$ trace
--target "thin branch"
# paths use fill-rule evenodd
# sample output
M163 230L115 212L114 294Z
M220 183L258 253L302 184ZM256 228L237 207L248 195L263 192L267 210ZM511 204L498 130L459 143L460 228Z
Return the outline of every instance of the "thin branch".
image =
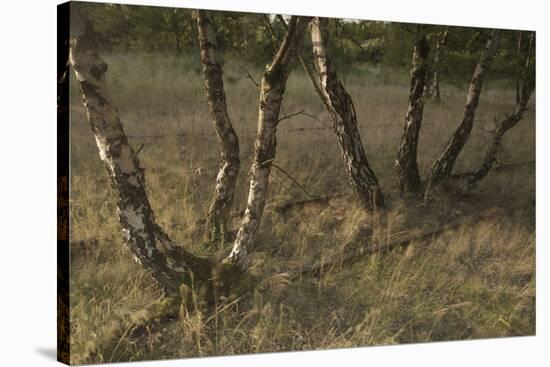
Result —
M312 199L318 199L319 197L320 196L310 194L298 181L285 170L279 166L273 163L275 159L270 159L261 163L259 166L262 167L269 165L277 169L284 174L296 185L309 197Z
M283 117L279 119L277 123L279 123L284 120L287 119L288 119L301 114L304 114L305 110L302 109L302 110L295 113L289 114L291 115L286 115Z
M288 25L282 16L283 15L277 14L276 17L279 21L285 28L286 31Z
M297 116L298 115L302 115L310 118L318 122L323 125L323 128L302 128L301 130L306 130L331 129L331 127L321 120L315 116L306 112L304 111L306 110L302 110L295 113L288 115L284 114L286 115L277 121L280 122L286 119ZM301 129L293 129L295 130L299 130Z
M365 50L365 48L349 33L345 27L341 22L341 20L337 19L336 20L336 25L342 29L344 33L347 37L353 43L362 50Z
M271 166L277 169L285 175L297 186L310 198L313 199L318 199L321 198L317 195L313 195L308 192L298 181L285 170L279 166L271 162Z
M324 126L325 129L331 129L331 126L327 124L315 116L305 112L302 114L304 115L311 118L320 123Z
M416 35L416 32L409 29L409 27L403 24L399 27L403 30L411 34Z
M270 32L272 38L274 42L274 44L275 54L278 50L279 45L279 41L277 38L275 33L273 29L270 21L267 15L266 14L262 14L264 20Z
M260 84L257 82L256 81L252 76L249 71L247 71L247 75L245 76L246 78L251 80L251 82L256 86L254 87L260 88Z
M139 154L142 150L143 149L145 144L143 142L138 148L136 151L136 155L140 155Z

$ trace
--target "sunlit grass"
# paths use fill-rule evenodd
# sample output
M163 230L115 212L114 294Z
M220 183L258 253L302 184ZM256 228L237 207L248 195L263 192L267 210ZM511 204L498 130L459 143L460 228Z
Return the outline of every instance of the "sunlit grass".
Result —
M71 233L72 237L71 292L71 362L84 363L347 347L534 334L535 328L535 246L534 211L530 205L534 197L534 168L529 165L490 174L477 191L465 198L443 197L425 207L396 193L393 163L403 126L408 90L401 82L387 84L373 73L349 73L345 85L353 96L367 154L379 178L390 208L380 223L361 211L350 196L334 198L328 205L311 204L280 214L274 209L285 202L308 198L303 192L277 170L273 170L264 217L253 257L252 272L260 277L263 285L240 299L223 303L210 313L197 305L181 313L179 318L158 328L152 326L138 333L134 329L136 321L146 319L145 309L161 301L161 293L145 270L133 261L123 246L116 214L115 196L98 156L73 79L71 119ZM106 58L110 68L108 74L124 127L145 168L148 193L158 221L174 240L197 253L209 253L202 245L203 228L199 220L204 218L213 190L217 168L218 150L205 99L198 61L115 55ZM350 192L335 135L329 130L295 130L322 127L319 121L300 115L280 123L276 163L298 180L311 194L324 196ZM241 142L242 169L238 180L233 228L239 227L238 214L244 209L256 127L258 90L246 76L248 71L259 81L260 70L225 63L229 112ZM387 253L378 253L352 265L326 267L317 278L305 274L291 281L288 273L319 260L337 258L357 228L367 223L373 231L365 240L380 244L388 243L395 234L408 235L451 221L463 221L491 208L495 215L459 226L429 241L413 242L410 246ZM427 100L419 150L419 168L425 178L444 143L461 118L466 90L447 86L443 79L444 104L436 105ZM284 105L287 114L304 109L329 125L330 120L300 68L289 79ZM534 106L522 122L504 138L501 158L504 163L534 160ZM493 118L513 111L513 92L488 89L482 96L475 124L490 130ZM487 133L476 128L458 163L458 172L477 166L481 159ZM227 253L228 248L219 250L218 255Z

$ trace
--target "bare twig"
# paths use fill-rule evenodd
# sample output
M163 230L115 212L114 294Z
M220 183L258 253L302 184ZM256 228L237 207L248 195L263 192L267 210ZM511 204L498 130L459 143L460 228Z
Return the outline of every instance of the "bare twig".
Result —
M278 123L286 119L288 119L301 114L305 114L305 110L303 110L287 115L286 115L278 120Z
M322 125L323 125L323 128L304 128L301 130L310 130L327 129L331 129L331 127L327 124L315 116L306 112L304 111L306 110L302 110L295 113L289 115L285 115L284 117L279 120L279 122L286 119L299 115L302 115L310 118L318 122ZM295 129L297 131L301 129Z
M271 161L271 166L277 169L284 174L310 198L319 198L319 196L310 194L298 181L285 170L272 162Z
M260 84L253 78L249 71L247 71L247 73L246 78L250 79L253 84L254 84L256 88L260 88Z
M274 42L274 44L275 54L278 50L279 45L279 41L277 38L275 33L273 29L270 21L267 15L266 14L262 14L263 18L265 21L271 36Z
M305 112L302 114L313 119L318 122L324 126L324 129L331 129L330 125L327 124L315 116Z
M363 50L365 50L365 48L349 33L345 27L338 18L337 20L336 18L336 25L342 29L344 33L347 37L353 43L358 47Z
M288 26L285 20L282 16L283 15L277 14L276 17L283 26L285 29L286 30Z
M319 195L314 195L308 192L296 179L285 170L279 166L273 163L273 159L266 161L261 164L262 166L265 165L269 164L281 172L288 178L306 194L309 198L314 199L320 199ZM335 209L336 208L332 207L327 201L327 205L333 209Z
M401 29L411 34L416 35L416 32L409 29L408 26L407 26L403 24L403 25L400 26Z
M142 150L144 147L144 143L142 143L138 148L136 151L136 155L140 155L139 154Z

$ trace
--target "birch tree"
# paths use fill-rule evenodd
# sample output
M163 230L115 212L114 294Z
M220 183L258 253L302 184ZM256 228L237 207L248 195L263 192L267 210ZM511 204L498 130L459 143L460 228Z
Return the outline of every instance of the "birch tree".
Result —
M196 10L195 15L198 28L198 36L201 62L203 67L207 100L211 110L211 117L219 142L221 154L219 171L216 180L215 193L208 212L208 227L211 243L220 241L226 231L226 227L229 219L234 197L236 180L239 172L240 161L239 154L239 141L231 123L227 108L221 67L218 58L216 35L210 14L204 10Z
M516 104L519 104L521 96L520 95L520 81L521 75L520 77L521 61L521 54L522 46L523 32L520 31L517 37L517 52L515 66L516 66L515 75L515 90Z
M519 71L520 75L518 78L518 93L515 111L512 115L508 116L502 120L495 120L496 125L492 135L491 141L485 153L484 160L478 169L472 173L465 175L465 179L460 188L461 193L469 192L483 179L488 175L494 164L498 161L497 156L500 149L503 136L511 129L518 124L527 108L529 100L535 88L535 69L533 60L534 56L534 32L529 37L529 47L523 68Z
M75 72L86 111L89 124L95 139L100 156L117 196L117 215L121 226L124 243L137 262L150 271L152 275L167 293L177 293L181 283L192 286L194 282L206 282L211 276L212 265L210 260L192 254L173 242L157 223L146 192L144 173L137 155L129 143L119 117L119 113L112 102L105 76L107 69L107 65L98 53L98 47L95 33L91 23L84 18L75 7L71 6L70 62Z
M447 42L447 39L449 27L447 26L438 36L438 37L434 53L433 66L433 83L431 92L435 102L441 102L440 83L440 73L442 53L443 49Z
M342 154L345 168L348 178L362 205L367 209L384 208L384 201L377 177L370 166L365 153L357 124L357 118L355 108L351 97L339 80L328 51L329 36L328 31L328 18L314 18L311 24L311 33L313 48L313 54L318 80L314 82L322 101L333 120L333 127L338 139Z
M445 180L449 178L452 173L457 158L467 141L473 127L475 115L479 101L484 78L491 65L499 45L500 39L500 32L497 30L493 30L488 38L486 45L481 55L470 83L464 111L462 119L458 127L444 147L443 152L433 166L425 194L425 198L428 199L430 191L433 185Z
M260 224L264 209L272 163L275 158L277 141L276 140L276 131L279 120L279 115L288 77L292 66L303 45L304 34L311 18L292 16L289 21L287 32L273 60L264 73L260 87L258 126L253 163L250 172L250 184L247 205L242 223L237 235L232 251L224 261L226 273L246 271L249 261L247 253L253 243Z
M396 164L398 181L398 186L401 192L416 192L420 187L421 182L417 164L417 149L424 108L423 93L426 81L430 48L428 40L426 36L424 26L418 26L417 37L414 48L412 62L410 88L407 113L406 113L404 130L399 148Z

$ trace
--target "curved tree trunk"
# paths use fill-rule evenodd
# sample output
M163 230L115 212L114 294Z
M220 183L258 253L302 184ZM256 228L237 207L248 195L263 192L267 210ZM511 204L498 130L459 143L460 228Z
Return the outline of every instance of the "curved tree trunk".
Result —
M118 111L112 104L105 78L107 66L98 53L96 37L91 23L83 18L75 8L71 17L70 62L74 69L79 85L88 120L96 141L100 156L117 194L117 214L122 230L124 242L136 261L149 270L166 292L171 293L177 292L181 283L192 285L192 281L205 281L210 278L212 265L209 260L195 256L173 243L156 222L146 193L144 173L137 156L128 141L120 121Z
M434 98L434 102L441 102L440 85L440 69L442 54L442 49L446 44L449 27L446 27L444 31L439 35L438 39L434 53L433 68L433 84L431 92Z
M215 194L208 212L208 227L210 239L210 243L216 243L223 239L233 202L236 182L239 171L240 162L239 155L239 140L233 128L227 109L221 66L218 60L216 36L210 15L207 11L197 9L196 14L201 61L203 69L207 99L211 109L211 118L218 137L221 154L220 165L216 181Z
M352 99L338 78L327 51L328 39L328 18L314 18L311 24L311 31L314 59L319 81L318 86L322 95L321 98L334 122L334 127L342 153L347 176L360 200L361 204L367 209L380 208L384 207L383 195L379 187L378 179L370 167L364 150L357 124L357 118Z
M409 100L404 131L399 148L396 164L399 190L404 193L417 191L420 187L421 182L417 164L417 149L423 114L424 103L422 97L425 85L427 73L428 59L430 50L429 43L423 29L419 26L417 38L414 48L412 61L411 76Z
M472 130L476 111L479 100L484 77L487 71L490 67L499 45L500 37L500 32L497 30L493 30L487 41L486 46L475 69L470 85L462 120L460 124L451 137L445 146L442 154L436 161L433 167L425 193L425 198L428 199L430 190L433 185L445 180L449 178L452 173L456 160L462 149L466 143Z
M459 190L463 193L471 191L481 180L485 178L492 168L497 159L497 154L500 149L502 137L522 119L523 115L527 108L527 105L535 87L535 75L534 66L531 60L531 51L534 46L534 33L532 33L529 42L529 48L523 70L517 73L521 73L518 79L519 100L516 105L514 113L503 120L497 122L492 138L491 142L486 151L483 163L475 172L465 175L465 180Z
M247 251L253 241L260 224L263 213L271 168L271 164L275 158L276 146L276 132L283 96L292 65L300 51L303 43L303 35L311 18L305 17L291 17L285 37L272 63L267 68L262 78L259 105L258 130L255 145L255 155L251 170L251 175L248 199L243 221L239 230L231 253L223 262L231 268L242 271L246 270L248 263Z

